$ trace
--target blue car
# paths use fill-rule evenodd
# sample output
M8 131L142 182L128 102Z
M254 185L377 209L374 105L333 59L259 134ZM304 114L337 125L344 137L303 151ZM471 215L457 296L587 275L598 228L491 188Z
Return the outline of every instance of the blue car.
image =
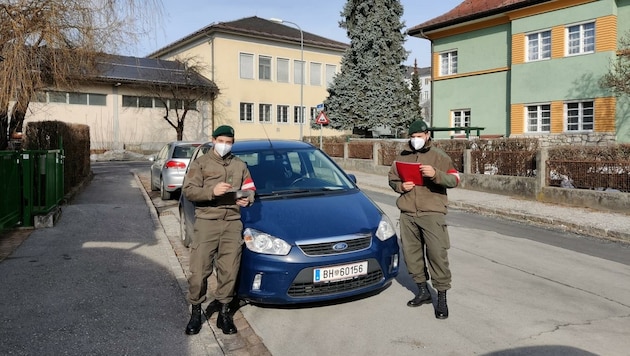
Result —
M327 301L377 291L389 285L399 272L399 245L393 224L380 208L356 186L356 177L347 174L326 154L309 143L283 140L236 140L231 152L247 163L256 187L254 205L242 209L244 247L237 290L238 297L246 301L265 304L291 304ZM194 222L194 205L181 194L179 207L182 241L187 247L191 240ZM204 154L213 154L211 143L205 143L196 149L191 159L195 159Z

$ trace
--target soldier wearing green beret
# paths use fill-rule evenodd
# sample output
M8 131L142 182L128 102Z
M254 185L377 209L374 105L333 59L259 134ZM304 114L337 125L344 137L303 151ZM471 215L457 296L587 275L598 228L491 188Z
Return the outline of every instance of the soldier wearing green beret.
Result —
M437 301L434 315L439 319L446 319L448 315L446 292L451 286L451 274L449 266L448 253L450 242L445 219L447 211L447 188L456 187L459 183L459 174L448 155L437 147L433 147L428 125L422 120L416 120L409 127L409 147L398 155L388 174L389 186L400 195L396 202L400 211L400 229L403 255L410 275L417 285L419 290L415 297L406 304L411 307L432 303L433 300L426 281L430 278L432 285L437 291ZM411 172L414 179L400 177L402 168L406 173Z
M191 201L195 203L195 216L194 235L192 240L189 266L190 270L188 300L192 305L191 317L185 331L189 335L200 333L201 325L201 305L206 299L208 284L207 280L213 272L213 263L216 268L217 287L214 294L215 300L208 306L206 313L208 320L214 311L219 311L217 326L226 334L233 334L237 332L230 307L233 297L241 258L243 239L240 209L253 204L253 193L243 196L235 194L234 190L254 191L255 187L247 166L243 161L230 152L234 141L234 129L227 125L216 127L212 134L213 150L191 162L181 192Z

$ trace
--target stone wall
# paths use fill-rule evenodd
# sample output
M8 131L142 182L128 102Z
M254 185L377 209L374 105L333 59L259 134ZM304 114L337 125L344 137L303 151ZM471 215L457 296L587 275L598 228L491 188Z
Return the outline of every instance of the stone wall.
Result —
M561 133L563 134L554 134L534 135L530 134L524 135L511 135L510 138L537 138L539 141L539 147L543 148L548 147L567 145L600 146L606 146L612 144L617 144L615 133L593 133L571 134Z

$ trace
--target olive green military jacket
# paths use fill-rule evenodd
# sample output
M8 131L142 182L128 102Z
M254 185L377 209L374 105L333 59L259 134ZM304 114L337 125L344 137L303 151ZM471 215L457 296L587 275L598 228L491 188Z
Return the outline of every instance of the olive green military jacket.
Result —
M446 214L448 202L446 188L455 188L459 183L460 177L449 156L442 150L433 146L430 139L421 150L415 150L410 146L408 150L403 150L394 160L398 161L414 163L419 163L433 166L436 172L435 176L431 178L423 177L423 185L416 185L411 191L405 192L402 188L402 181L397 171L395 161L392 165L388 174L389 186L400 195L396 203L401 212L412 215L423 215L435 213Z
M203 219L237 220L241 218L240 207L236 203L235 193L228 193L216 197L213 192L216 185L221 182L228 182L236 189L240 189L245 182L252 182L250 173L245 163L240 159L232 154L230 154L223 158L219 156L212 150L191 162L183 183L182 192L187 199L195 203L195 217ZM248 198L251 204L254 200L252 193Z

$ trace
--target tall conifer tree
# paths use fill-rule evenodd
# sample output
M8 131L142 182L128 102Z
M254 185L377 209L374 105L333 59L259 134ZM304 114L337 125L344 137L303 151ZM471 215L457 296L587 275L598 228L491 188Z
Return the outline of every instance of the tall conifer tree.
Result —
M401 126L414 118L412 99L404 79L405 70L403 63L407 57L407 53L403 46L405 38L403 32L404 24L401 20L403 8L399 0L348 0L343 10L340 26L346 30L350 41L350 47L342 57L341 68L329 90L329 95L325 102L327 114L331 121L331 128L368 130L382 125L394 128Z

